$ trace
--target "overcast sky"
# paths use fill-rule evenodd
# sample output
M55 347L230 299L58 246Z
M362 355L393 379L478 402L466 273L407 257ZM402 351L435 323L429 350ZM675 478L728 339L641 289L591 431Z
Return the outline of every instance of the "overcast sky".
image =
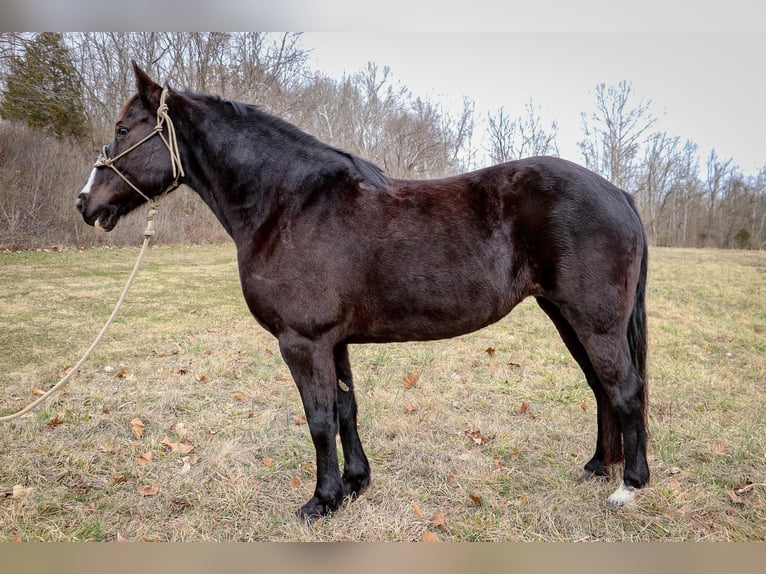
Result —
M530 97L540 108L546 124L555 119L559 125L558 145L561 155L580 162L581 158L576 143L582 137L580 113L594 110L594 87L601 82L615 85L621 80L631 81L635 95L651 101L653 114L659 118L658 129L698 143L702 167L709 151L715 147L720 159L733 158L745 173L753 173L766 164L766 76L765 72L766 34L746 33L502 33L393 33L375 32L353 33L304 33L303 45L312 51L312 64L335 78L362 70L368 62L390 67L392 75L414 93L459 108L464 95L475 101L477 120L503 105L513 118L520 114Z

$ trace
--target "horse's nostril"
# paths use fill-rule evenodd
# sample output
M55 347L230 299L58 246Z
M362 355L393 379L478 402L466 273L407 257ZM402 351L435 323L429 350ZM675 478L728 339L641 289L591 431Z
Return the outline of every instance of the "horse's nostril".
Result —
M80 193L77 197L75 202L75 206L78 210L82 211L84 203L84 194Z

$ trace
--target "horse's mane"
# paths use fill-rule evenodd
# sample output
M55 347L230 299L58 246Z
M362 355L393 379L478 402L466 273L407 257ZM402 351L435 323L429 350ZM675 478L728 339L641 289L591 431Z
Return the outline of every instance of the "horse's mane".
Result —
M374 163L338 148L325 143L285 120L264 110L260 106L227 99L220 96L203 94L193 94L198 98L202 97L213 103L229 108L234 115L244 118L254 118L260 124L273 129L288 136L300 144L329 151L343 160L350 172L364 183L378 191L392 194L391 181L381 168Z

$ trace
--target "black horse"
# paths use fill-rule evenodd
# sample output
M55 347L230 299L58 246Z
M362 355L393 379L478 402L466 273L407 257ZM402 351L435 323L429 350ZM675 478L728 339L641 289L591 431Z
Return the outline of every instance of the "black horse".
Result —
M596 174L568 161L550 157L525 158L446 179L414 181L391 179L372 163L326 144L259 108L209 95L163 89L133 63L138 89L119 114L112 142L107 146L75 203L87 223L111 230L123 214L185 182L202 197L235 242L243 294L255 319L278 339L280 350L300 392L316 454L317 480L314 495L297 513L308 520L335 511L347 496L356 496L370 484L370 468L357 431L357 407L347 345L437 339L461 335L498 321L530 295L552 320L596 395L598 428L595 453L584 469L594 475L607 476L609 465L624 460L623 483L608 499L611 505L621 506L650 479L646 456L646 330L645 297L647 246L643 226L630 196ZM338 433L342 442L344 465L341 475L336 447Z

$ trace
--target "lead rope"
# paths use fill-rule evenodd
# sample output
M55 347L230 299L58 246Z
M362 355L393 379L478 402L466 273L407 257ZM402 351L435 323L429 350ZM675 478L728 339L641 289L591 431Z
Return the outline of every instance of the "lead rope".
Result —
M108 158L104 152L96 162L94 167L109 167L123 179L127 184L148 201L147 226L144 232L144 240L138 257L125 286L110 316L90 346L79 360L56 384L30 404L16 413L0 417L0 423L9 422L24 415L46 400L63 386L80 368L99 344L118 313L136 276L154 231L154 220L159 208L159 202L167 193L179 186L179 180L184 174L181 162L174 126L168 114L168 107L165 101L168 89L163 89L157 114L157 124L152 132L144 138L114 158ZM174 180L160 195L156 200L151 199L126 178L112 163L116 160L136 148L154 135L159 135L169 152L173 171ZM168 139L162 133L164 124L168 129Z

